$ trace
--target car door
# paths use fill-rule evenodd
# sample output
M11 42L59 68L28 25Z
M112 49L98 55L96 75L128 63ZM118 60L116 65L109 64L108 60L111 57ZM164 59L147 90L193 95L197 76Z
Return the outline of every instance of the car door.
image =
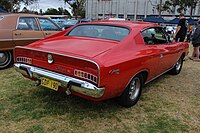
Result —
M62 30L60 27L48 18L41 18L39 17L38 19L42 30L45 37L47 37Z
M166 38L167 40L159 44L159 48L164 50L163 55L164 57L165 55L165 62L166 66L162 68L165 70L165 71L171 68L172 67L173 67L180 57L181 53L181 43L171 42L169 38L169 34L168 36L167 34L161 27L157 27L159 31L158 30L159 34L162 34L163 38Z
M147 66L149 69L149 79L151 79L157 76L158 76L158 75L161 71L160 59L161 60L160 54L163 52L159 49L158 48L157 44L155 44L153 40L153 35L155 34L155 30L153 27L151 28L146 29L141 32L142 34L143 39L145 44L145 48L144 49L145 55L147 55L149 57Z
M44 34L43 33L39 28L38 24L35 18L33 17L19 17L16 27L16 30L13 31L13 40L16 46L21 46L29 44L33 42L44 38Z
M148 30L151 30L151 39L150 43L151 43L155 46L156 46L155 54L156 58L158 55L158 63L159 61L157 68L157 75L159 75L165 72L171 68L176 61L174 60L176 60L178 56L178 52L179 52L176 46L170 44L166 34L161 27L153 27Z

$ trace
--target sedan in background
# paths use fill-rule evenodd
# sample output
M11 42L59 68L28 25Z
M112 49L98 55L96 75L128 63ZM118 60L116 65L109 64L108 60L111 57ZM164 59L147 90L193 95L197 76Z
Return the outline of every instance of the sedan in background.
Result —
M143 85L151 81L161 75L167 72L174 75L179 74L182 68L183 60L188 53L188 43L182 42L171 42L166 32L157 24L142 22L118 21L101 21L99 22L91 22L78 24L69 30L64 31L42 40L33 43L27 46L15 48L15 68L25 77L35 81L39 85L58 91L64 91L68 94L73 94L90 100L99 101L111 98L118 97L120 105L127 107L131 107L137 103L140 97L142 91Z
M47 17L31 14L1 14L0 17L0 69L6 68L7 67L13 63L13 57L12 52L15 46L23 46L29 44L33 42L47 37L62 30L60 26L59 26L50 19Z
M65 29L67 29L75 25L80 23L82 21L74 19L69 19L71 20L66 20L66 21L62 23L62 27Z

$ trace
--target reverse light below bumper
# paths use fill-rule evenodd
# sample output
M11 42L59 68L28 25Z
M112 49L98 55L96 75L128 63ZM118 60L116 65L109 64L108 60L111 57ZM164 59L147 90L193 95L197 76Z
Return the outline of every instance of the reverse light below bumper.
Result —
M29 78L34 78L39 80L43 77L44 77L48 78L53 79L60 82L61 83L61 87L65 88L69 88L70 91L78 92L78 93L95 98L99 98L102 96L103 96L105 90L104 86L103 88L99 88L96 86L88 82L78 79L61 74L51 71L50 71L36 67L35 67L28 65L17 63L15 63L14 66L16 70L22 74L31 77Z

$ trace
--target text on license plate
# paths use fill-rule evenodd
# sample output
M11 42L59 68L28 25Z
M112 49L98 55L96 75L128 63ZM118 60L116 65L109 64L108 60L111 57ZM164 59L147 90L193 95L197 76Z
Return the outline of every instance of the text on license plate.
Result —
M48 88L52 89L56 91L58 91L59 83L59 82L46 78L43 77L41 80L41 85Z

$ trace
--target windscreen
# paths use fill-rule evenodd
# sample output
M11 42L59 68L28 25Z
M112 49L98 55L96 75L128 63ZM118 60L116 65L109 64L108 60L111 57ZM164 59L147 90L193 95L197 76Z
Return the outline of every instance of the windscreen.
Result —
M120 41L125 38L125 37L129 35L129 31L130 32L128 28L115 26L107 25L92 25L86 24L88 25L81 25L77 26L71 30L68 34L68 36L78 36L83 37L96 38L105 39L109 40Z

